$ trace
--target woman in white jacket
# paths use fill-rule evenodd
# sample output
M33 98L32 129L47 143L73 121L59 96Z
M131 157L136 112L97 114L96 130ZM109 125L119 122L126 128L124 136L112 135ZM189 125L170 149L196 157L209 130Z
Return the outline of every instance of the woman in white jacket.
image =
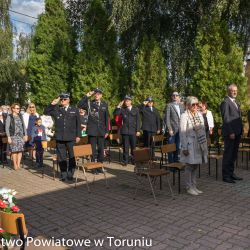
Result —
M204 119L204 123L207 136L208 139L209 135L212 135L213 133L214 123L214 119L211 111L207 109L208 107L207 102L204 101L200 103L200 110L202 114Z
M198 190L196 186L196 174L198 167L198 165L207 162L207 153L208 155L206 135L203 117L199 110L199 105L197 97L189 96L186 100L186 104L187 110L181 115L180 122L180 134L181 150L180 161L186 164L185 171L185 177L187 192L192 195L197 195L203 192Z

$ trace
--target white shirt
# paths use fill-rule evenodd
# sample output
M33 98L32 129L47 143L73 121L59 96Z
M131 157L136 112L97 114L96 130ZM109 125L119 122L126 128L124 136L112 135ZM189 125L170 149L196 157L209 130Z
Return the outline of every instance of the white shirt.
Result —
M70 105L63 107L66 112L67 110L69 106Z
M237 108L238 110L238 106L236 102L235 103L235 98L233 98L229 96L228 95L229 98L234 104Z
M178 103L174 102L173 101L174 107L175 107L179 117L180 117L180 107Z

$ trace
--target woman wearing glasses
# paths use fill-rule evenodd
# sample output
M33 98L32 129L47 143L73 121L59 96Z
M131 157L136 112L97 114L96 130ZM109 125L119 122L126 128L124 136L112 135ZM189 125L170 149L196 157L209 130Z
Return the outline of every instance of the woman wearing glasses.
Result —
M22 116L20 114L20 105L14 102L11 106L12 114L7 115L6 124L6 134L8 139L8 143L10 146L10 150L12 159L13 161L15 171L16 170L20 169L20 165L22 156L23 149L25 141L27 141L27 134Z
M28 138L31 138L32 130L35 125L35 122L38 117L39 119L39 115L36 111L36 107L34 103L30 103L27 108L25 113L23 114L23 118L26 130L27 130L27 134ZM25 146L28 147L33 147L31 143L28 140ZM33 158L35 158L35 151L33 151ZM32 158L31 154L30 157ZM32 152L31 150L30 152Z
M37 113L35 104L34 103L30 103L27 108L25 113L23 114L23 118L25 126L26 127L28 136L32 135L31 134L32 129L35 125L35 122L38 117L39 119L39 114Z
M185 175L187 192L192 195L197 195L202 193L202 191L198 190L196 186L196 174L199 164L206 163L207 161L207 156L208 152L207 147L206 133L204 124L204 120L202 115L199 111L199 106L198 99L192 96L188 96L186 100L186 111L181 115L180 124L180 132L181 152L181 156L180 161L186 164L185 171Z

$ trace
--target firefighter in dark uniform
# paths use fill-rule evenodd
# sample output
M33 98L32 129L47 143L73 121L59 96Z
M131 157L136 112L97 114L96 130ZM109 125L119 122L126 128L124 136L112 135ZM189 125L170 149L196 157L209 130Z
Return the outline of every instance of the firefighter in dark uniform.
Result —
M154 105L154 101L152 97L148 97L139 108L140 112L142 116L142 126L144 142L144 147L147 147L152 149L152 157L154 157L154 146L152 140L152 136L153 136L160 133L161 126L160 121L160 116L158 110L152 105Z
M80 119L79 111L76 107L70 106L70 95L66 93L62 93L58 98L53 100L51 104L44 110L44 115L49 115L53 117L55 121L55 137L57 144L57 150L58 160L61 172L61 181L65 181L67 177L69 180L73 180L73 176L76 164L74 156L73 149L74 144L79 142L81 134ZM67 168L67 155L69 159L69 163ZM58 104L59 100L61 105L60 107Z
M114 115L121 115L122 117L122 126L120 130L120 134L122 135L123 149L123 164L125 167L128 163L129 159L129 145L131 149L132 162L133 164L133 150L135 149L136 145L136 136L140 136L140 117L139 110L137 107L133 107L132 104L132 98L128 95L126 95L123 101L119 103L117 107L114 112Z
M109 116L108 107L107 103L101 100L103 92L101 88L95 88L94 90L87 93L82 99L79 103L79 108L83 108L83 109L87 110L88 115L87 132L88 136L88 140L92 147L93 156L92 157L92 161L104 162L104 146L105 138L109 137L108 136L109 130L108 122L109 124ZM94 100L90 101L89 98L94 96ZM102 170L97 170L100 172Z

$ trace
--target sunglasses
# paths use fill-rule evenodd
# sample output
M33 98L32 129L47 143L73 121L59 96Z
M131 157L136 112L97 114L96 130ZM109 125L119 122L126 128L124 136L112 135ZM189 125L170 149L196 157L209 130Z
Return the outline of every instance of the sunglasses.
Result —
M198 103L194 103L191 105L192 107L197 106L198 108L199 104Z
M31 106L28 108L35 108L35 106Z
M67 98L64 98L60 99L60 101L64 101L69 99Z

